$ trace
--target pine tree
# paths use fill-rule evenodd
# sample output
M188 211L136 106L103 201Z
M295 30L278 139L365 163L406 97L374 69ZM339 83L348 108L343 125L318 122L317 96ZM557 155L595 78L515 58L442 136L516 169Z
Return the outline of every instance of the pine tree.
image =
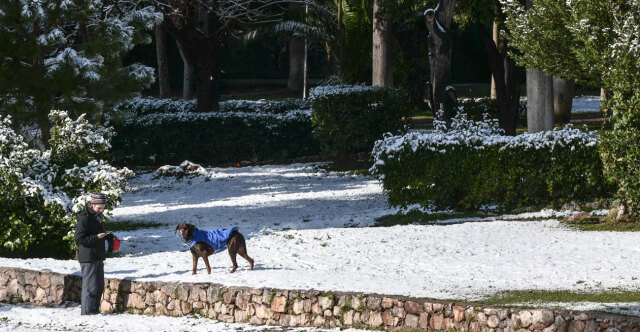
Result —
M0 5L0 111L10 114L24 122L36 121L41 132L43 142L47 148L50 135L49 112L53 109L69 110L72 114L89 113L99 120L103 112L117 102L130 97L154 82L153 69L139 64L123 66L123 56L136 44L150 41L150 35L146 32L162 19L162 15L154 12L152 8L135 8L131 1L117 0L83 0L79 1L63 0L54 1L36 0L1 0Z

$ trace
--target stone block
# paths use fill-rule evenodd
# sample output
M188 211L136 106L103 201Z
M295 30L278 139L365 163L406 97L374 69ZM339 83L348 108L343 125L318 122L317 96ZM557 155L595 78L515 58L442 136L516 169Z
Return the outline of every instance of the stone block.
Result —
M430 323L429 324L431 329L438 330L443 330L444 328L444 314L440 312L437 313L432 315L430 319Z
M381 303L382 299L379 297L375 297L371 296L366 299L366 307L372 310L377 311L381 310Z
M542 330L547 327L554 323L555 317L551 310L536 310L531 312L533 313L531 329L538 330Z
M422 329L428 329L429 325L429 314L424 312L420 314L419 319L419 327Z
M382 319L385 326L393 326L393 315L391 310L383 310L381 314Z
M498 316L494 314L495 315L492 315L488 316L487 321L487 326L491 328L497 328L500 324L500 320Z
M419 316L412 314L407 314L405 318L405 326L412 327L418 327L419 325Z
M411 314L418 315L421 311L421 305L413 301L406 301L404 307L407 314Z
M568 332L584 332L585 328L586 325L584 321L577 320L573 320L569 325L568 330Z
M255 316L252 316L249 321L250 324L255 325L264 325L266 321L265 319L262 319Z
M389 309L393 307L395 301L391 298L385 297L383 297L381 301L381 305L383 309Z
M465 308L461 306L453 306L453 314L454 322L460 322L464 320L465 318Z
M284 313L286 310L287 298L283 296L275 296L272 303L271 304L271 310L274 312Z
M343 314L343 319L344 325L348 327L353 326L353 319L355 311L353 310L349 310Z
M395 307L392 309L392 313L394 317L404 318L406 314L406 312L404 308L400 307Z
M517 314L518 319L520 323L520 327L526 328L530 326L533 322L533 315L530 311L526 310L520 310Z
M377 327L382 325L383 323L383 321L382 316L380 312L372 312L369 317L369 320L368 325L371 327Z
M319 296L321 297L318 297L318 302L320 306L323 310L329 309L333 307L333 299L328 297L323 296Z

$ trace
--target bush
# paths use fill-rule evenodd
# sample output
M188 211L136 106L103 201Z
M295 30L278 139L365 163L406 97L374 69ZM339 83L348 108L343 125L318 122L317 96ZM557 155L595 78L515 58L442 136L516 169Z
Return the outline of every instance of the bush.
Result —
M74 232L77 212L81 211L91 192L98 191L105 193L108 201L106 209L112 209L119 203L126 183L126 177L134 175L128 168L118 170L101 160L110 146L109 140L112 135L111 130L92 126L81 116L76 121L70 120L66 112L51 111L50 118L53 124L51 132L50 149L44 152L27 148L23 138L11 129L11 122L9 118L0 119L0 252L13 255L41 255L59 257L69 257L75 249Z
M138 98L128 102L118 105L109 116L109 121L115 128L117 134L114 138L112 153L114 159L118 162L129 162L137 164L153 164L178 163L187 159L200 163L215 164L244 161L281 160L315 154L319 149L317 142L312 138L311 113L309 104L301 100L269 101L231 101L221 102L219 112L199 113L195 112L195 101L162 100L150 98Z
M499 112L497 99L493 99L488 97L479 98L458 99L458 112L465 114L467 118L476 121L482 121L487 116L493 119L499 119ZM520 100L518 109L520 116L526 115L527 104L527 100Z
M351 153L366 151L370 151L375 141L383 137L384 133L390 132L396 134L403 132L407 123L405 118L408 114L408 97L397 90L386 87L357 85L353 86L345 85L337 85L335 86L320 86L311 90L310 95L313 111L312 119L314 128L314 134L326 152Z
M611 103L616 122L613 131L604 132L601 147L601 155L604 166L605 174L609 180L617 184L616 198L622 203L630 208L630 212L633 212L637 220L640 210L640 97L640 92L625 94L617 94Z
M370 171L382 182L389 195L389 204L405 207L410 204L419 204L427 208L444 209L465 209L496 205L506 208L554 203L559 204L571 201L584 201L610 194L611 187L604 179L597 147L597 135L593 132L583 132L569 126L563 129L533 134L523 134L515 137L502 135L496 120L487 120L480 122L469 121L463 113L453 119L451 130L446 131L443 123L436 120L436 130L430 134L411 133L401 136L388 136L377 142L372 152L375 162Z

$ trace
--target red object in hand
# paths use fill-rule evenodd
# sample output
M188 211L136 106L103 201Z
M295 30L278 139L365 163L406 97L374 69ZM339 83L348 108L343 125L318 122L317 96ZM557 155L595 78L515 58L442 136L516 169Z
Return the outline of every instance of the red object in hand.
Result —
M118 238L114 234L113 245L113 249L114 251L118 251L120 248L121 244Z

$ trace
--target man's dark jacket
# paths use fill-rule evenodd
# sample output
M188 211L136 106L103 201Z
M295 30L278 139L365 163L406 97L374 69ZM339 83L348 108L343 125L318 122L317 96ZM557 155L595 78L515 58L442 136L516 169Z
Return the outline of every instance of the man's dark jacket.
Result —
M87 204L82 212L79 213L77 223L75 237L75 241L78 246L78 261L82 263L98 261L103 261L105 258L105 239L99 239L97 235L105 232L102 222L102 216L95 213L91 207Z

